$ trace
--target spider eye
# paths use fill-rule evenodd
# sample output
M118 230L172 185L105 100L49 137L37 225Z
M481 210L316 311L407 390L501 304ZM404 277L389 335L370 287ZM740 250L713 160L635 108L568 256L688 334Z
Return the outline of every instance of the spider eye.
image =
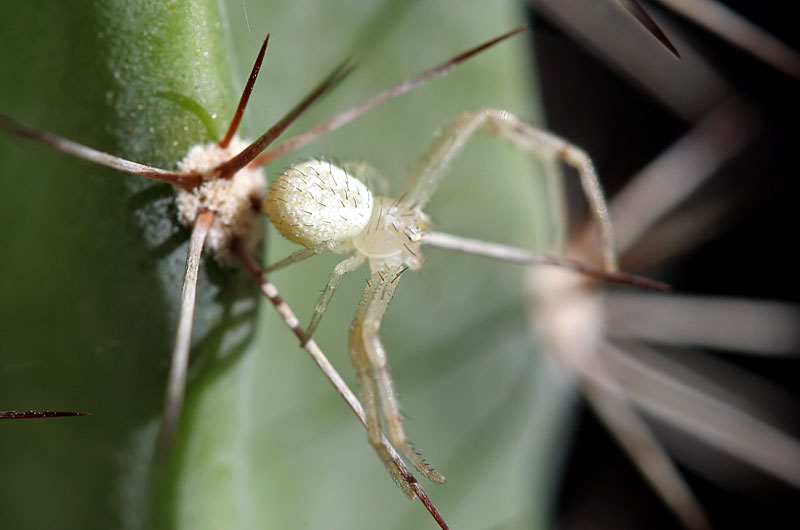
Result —
M343 169L327 161L311 160L291 167L273 182L264 200L262 208L278 231L287 239L310 248L325 241L342 242L351 239L365 229L371 216L373 204L372 194L366 186Z
M432 231L432 224L428 216L421 212L418 212L419 217L413 224L408 226L406 230L406 235L411 242L419 242L426 233Z

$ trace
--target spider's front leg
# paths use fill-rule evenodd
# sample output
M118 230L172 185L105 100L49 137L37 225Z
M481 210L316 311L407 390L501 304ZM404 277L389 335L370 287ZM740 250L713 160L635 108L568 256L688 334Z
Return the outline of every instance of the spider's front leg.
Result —
M440 184L450 163L476 131L481 129L496 135L524 151L543 158L547 161L560 160L578 171L583 189L601 233L602 237L604 269L611 274L618 271L613 231L604 195L591 160L586 153L566 140L546 131L538 129L503 110L488 108L458 115L444 126L437 138L423 155L415 170L410 174L404 191L401 195L403 204L412 209L422 210Z
M358 253L347 258L339 263L335 266L323 291L317 303L309 325L306 331L309 337L313 335L334 293L345 275L355 270L363 264L366 258Z
M420 455L416 452L405 434L398 400L387 358L386 351L378 334L381 322L392 298L400 277L407 267L401 264L392 266L384 264L375 270L369 278L350 330L349 341L352 360L358 375L361 392L361 398L366 414L368 436L370 443L378 453L393 477L402 487L403 483L395 466L381 440L382 431L373 381L369 371L372 367L374 382L377 386L391 442L420 472L435 482L444 482L445 478L430 467Z

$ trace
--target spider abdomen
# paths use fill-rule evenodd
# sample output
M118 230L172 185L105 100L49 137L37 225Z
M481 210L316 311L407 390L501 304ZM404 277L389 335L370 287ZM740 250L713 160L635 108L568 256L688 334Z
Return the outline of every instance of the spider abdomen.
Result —
M371 216L373 204L372 194L366 186L343 169L327 161L311 160L293 166L280 175L272 184L263 202L262 208L278 231L289 240L308 247L312 247L326 241L342 242L351 239L364 230Z

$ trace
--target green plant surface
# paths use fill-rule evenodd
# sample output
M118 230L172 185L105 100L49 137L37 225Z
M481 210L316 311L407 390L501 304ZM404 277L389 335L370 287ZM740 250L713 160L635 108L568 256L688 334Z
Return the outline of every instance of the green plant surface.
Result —
M0 408L90 410L92 417L0 424L0 448L7 459L0 480L0 528L435 528L422 506L405 500L370 449L364 431L267 303L256 313L256 291L240 271L222 269L207 258L201 271L193 366L183 422L165 482L152 490L150 459L174 330L188 231L177 224L170 188L94 166L4 135L0 139L0 218L3 222L0 291ZM15 4L0 24L0 109L18 120L137 161L171 168L191 144L206 140L207 128L198 117L163 92L185 95L215 116L218 131L225 128L264 33L271 32L270 48L243 127L252 136L266 129L344 57L358 56L358 67L352 77L302 119L290 134L460 51L520 24L511 3L391 2L268 3L245 1L106 1L61 3L38 1ZM541 362L526 324L523 269L430 249L424 271L405 275L382 328L413 442L448 479L446 486L424 485L453 528L530 528L540 524L548 499L546 475L563 394L542 376ZM439 126L458 112L493 105L533 120L523 35L508 42L267 168L270 180L286 165L310 155L368 161L384 173L395 191ZM543 177L528 157L485 135L474 140L428 208L438 229L533 248L553 247L554 228ZM316 337L349 384L356 386L345 342L365 274L363 270L344 281ZM337 259L326 255L275 274L273 280L303 321ZM268 227L266 253L273 261L295 249Z

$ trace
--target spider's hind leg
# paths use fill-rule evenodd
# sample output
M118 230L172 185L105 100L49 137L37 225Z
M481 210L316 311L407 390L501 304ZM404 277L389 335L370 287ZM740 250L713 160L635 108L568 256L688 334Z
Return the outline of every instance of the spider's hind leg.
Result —
M410 175L402 195L404 204L421 210L436 190L446 174L446 170L452 160L478 130L482 129L503 139L522 150L549 162L560 161L575 168L578 172L583 190L602 236L604 269L611 274L618 271L613 231L605 198L591 160L585 152L562 138L524 122L506 111L490 108L459 114L444 126L435 140L423 155L417 166Z
M361 387L361 395L366 414L368 436L371 444L379 454L391 472L394 465L381 442L381 426L372 379L369 372L371 366L378 390L391 442L407 460L411 462L420 472L433 481L442 483L446 478L430 467L409 441L405 433L397 395L394 385L385 349L378 333L381 321L392 298L401 274L407 268L402 265L398 266L384 266L372 273L365 289L350 331L350 350L353 362L358 374Z

